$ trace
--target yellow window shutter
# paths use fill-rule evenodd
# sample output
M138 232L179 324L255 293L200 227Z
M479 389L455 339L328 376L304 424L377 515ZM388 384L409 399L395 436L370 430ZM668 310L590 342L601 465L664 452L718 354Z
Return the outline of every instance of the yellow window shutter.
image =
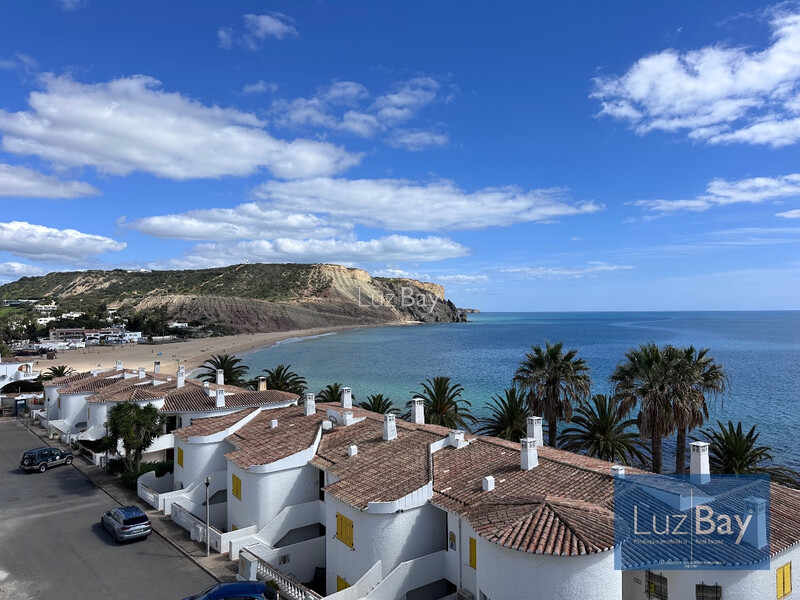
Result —
M471 537L469 539L469 566L476 569L477 561L476 539Z
M337 531L336 536L344 543L351 548L353 548L353 521L340 513L336 512L336 517Z
M337 592L345 589L351 587L350 585L346 580L341 577L337 575Z
M780 600L784 595L784 582L783 567L779 567L776 572L776 576L777 598Z
M241 501L241 479L233 473L232 478L232 495Z
M183 467L183 449L179 447L178 446L177 453L177 464L182 467Z
M792 592L791 571L791 562L784 565L784 594L787 595Z

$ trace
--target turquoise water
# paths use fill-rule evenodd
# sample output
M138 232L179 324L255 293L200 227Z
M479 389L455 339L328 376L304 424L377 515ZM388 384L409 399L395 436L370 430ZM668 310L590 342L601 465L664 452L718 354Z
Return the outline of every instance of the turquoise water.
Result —
M284 363L306 378L312 392L337 381L351 387L358 401L378 392L388 396L402 407L430 376L445 375L462 384L476 416L486 415L485 404L493 395L508 387L518 364L531 345L564 340L566 348L576 348L591 368L593 394L609 392L608 377L626 350L648 341L711 348L710 355L725 366L730 378L730 388L723 401L711 406L711 424L720 419L759 425L760 441L772 447L777 461L800 469L800 402L800 311L764 312L520 313L483 313L470 316L471 322L371 328L350 331L302 340L291 340L242 357L252 373Z

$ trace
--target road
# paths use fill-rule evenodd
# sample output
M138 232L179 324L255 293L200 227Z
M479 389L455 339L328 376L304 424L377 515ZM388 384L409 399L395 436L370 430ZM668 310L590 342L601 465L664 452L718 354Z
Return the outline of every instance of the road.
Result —
M101 513L117 504L103 491L96 488L73 466L57 466L44 473L22 471L18 465L24 450L44 445L37 436L14 423L0 423L0 600L56 599L63 600L120 600L125 599L174 600L199 592L216 582L213 578L155 533L141 541L115 544L99 525Z

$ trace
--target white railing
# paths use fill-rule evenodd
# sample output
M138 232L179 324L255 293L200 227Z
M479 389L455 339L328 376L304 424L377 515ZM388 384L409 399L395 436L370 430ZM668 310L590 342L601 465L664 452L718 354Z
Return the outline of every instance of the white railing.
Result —
M206 523L191 513L191 511L177 503L173 503L171 515L172 520L182 527L189 531L191 539L206 544ZM212 526L208 527L210 541L209 546L217 552L221 552L222 544L222 532Z
M393 600L397 598L403 598L410 591L417 588L443 579L446 568L445 561L445 551L441 550L430 554L401 563L388 575L366 596L366 600Z
M161 495L172 492L173 476L171 473L167 473L157 478L154 471L150 471L140 476L137 481L137 495L148 503L154 508L158 510L163 510Z
M257 566L256 571L257 579L263 581L274 581L280 589L281 596L293 600L313 600L322 598L322 596L290 578L279 569L271 564L264 561L248 550L241 550L239 560L240 572L246 572L247 569L246 564L255 562Z
M318 523L322 524L325 520L324 511L324 502L317 500L303 504L287 506L256 534L256 539L274 547L288 532L294 529Z

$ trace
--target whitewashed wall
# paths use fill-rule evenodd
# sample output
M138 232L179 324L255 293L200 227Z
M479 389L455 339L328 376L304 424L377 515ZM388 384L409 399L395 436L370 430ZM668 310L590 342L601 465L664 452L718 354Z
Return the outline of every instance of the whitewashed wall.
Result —
M44 388L44 394L45 408L47 412L46 418L49 420L61 419L58 408L59 387L48 386Z
M60 414L59 419L66 420L72 425L85 420L87 401L88 394L82 393L80 394L60 394Z
M197 438L198 442L186 441L174 437L175 446L174 459L174 489L188 488L204 479L208 474L219 471L227 471L228 460L223 455L234 450L233 445L223 439L215 442L202 442L203 438ZM183 449L183 467L177 464L178 447Z
M86 402L86 406L87 416L86 420L88 429L94 426L105 426L107 419L109 405L105 403L94 403Z

